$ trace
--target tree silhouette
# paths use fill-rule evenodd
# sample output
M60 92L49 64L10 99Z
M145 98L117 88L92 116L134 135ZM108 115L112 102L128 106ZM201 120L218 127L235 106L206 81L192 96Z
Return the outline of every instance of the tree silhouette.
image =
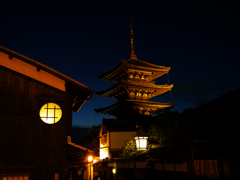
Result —
M81 136L81 140L77 143L85 147L94 151L94 155L97 156L99 156L99 134L101 127L101 125L97 125L99 126L91 126L88 130L87 132L82 135Z

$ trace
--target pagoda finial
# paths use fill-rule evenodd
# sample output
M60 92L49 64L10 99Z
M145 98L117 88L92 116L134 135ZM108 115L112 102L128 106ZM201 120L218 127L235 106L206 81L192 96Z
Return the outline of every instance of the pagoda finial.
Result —
M134 35L132 21L132 17L130 17L130 29L129 40L129 44L130 48L129 46L130 53L128 58L131 59L137 59L137 57L138 56L134 55Z

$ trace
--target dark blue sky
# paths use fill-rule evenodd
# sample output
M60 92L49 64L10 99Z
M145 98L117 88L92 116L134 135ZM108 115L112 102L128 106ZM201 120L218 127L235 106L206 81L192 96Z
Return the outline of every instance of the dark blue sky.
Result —
M204 103L219 97L222 86L227 86L223 89L224 93L240 88L240 53L239 48L240 36L239 19L240 15L237 4L216 2L206 3L200 2L185 3L181 1L165 3L154 1L88 1L83 3L79 1L61 1L35 2L27 1L23 2L8 1L0 5L0 45L4 46L38 61L90 87L97 92L111 87L111 83L98 80L97 76L108 71L117 65L121 59L127 59L129 46L129 24L130 16L133 16L133 25L135 36L135 53L139 59L158 65L171 66L169 75L170 83L175 85L172 91L173 101L169 92L152 99L150 101L162 102L177 102L175 109L180 111L184 109L196 106L199 102ZM88 126L101 124L102 118L107 116L95 114L94 108L105 107L117 101L100 97L94 94L93 98L85 103L81 110L73 115L73 125ZM156 80L156 84L167 84L167 74Z

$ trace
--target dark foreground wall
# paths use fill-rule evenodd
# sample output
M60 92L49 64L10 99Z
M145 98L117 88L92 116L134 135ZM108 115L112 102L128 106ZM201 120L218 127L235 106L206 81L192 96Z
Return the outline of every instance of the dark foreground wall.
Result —
M8 174L23 173L26 175L30 175L28 179L37 179L41 180L46 179L55 179L58 175L60 179L65 179L66 165L67 131L66 127L70 125L68 125L67 119L71 121L71 107L69 108L67 104L67 93L59 90L30 78L0 66L0 177ZM42 105L48 102L53 102L58 104L62 108L63 114L62 118L58 123L51 125L44 123L39 116L39 111Z

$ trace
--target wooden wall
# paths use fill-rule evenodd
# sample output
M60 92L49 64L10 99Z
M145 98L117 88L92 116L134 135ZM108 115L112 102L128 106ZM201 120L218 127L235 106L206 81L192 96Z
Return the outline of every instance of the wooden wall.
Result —
M59 179L65 179L66 163L67 132L66 128L72 119L71 116L71 109L67 103L68 96L66 92L61 91L22 75L0 66L0 170L9 167L26 167L26 172L29 166L35 167L31 174L31 179L54 179L54 174L59 173ZM58 104L62 108L63 114L62 118L58 123L51 125L44 123L39 116L39 111L42 105L48 102L53 102Z
M189 169L189 174L191 179L193 178L197 180L204 179L211 179L215 180L220 179L228 180L233 179L240 179L240 161L239 150L240 152L239 142L232 142L228 141L230 142L223 142L199 143L195 143L195 146L191 148L192 156L191 160L189 160L191 166Z
M214 179L212 180L219 179L223 179L227 180L234 179L240 179L240 163L238 159L225 160L209 159L211 160L204 159L206 160L194 160L194 165L195 179Z

